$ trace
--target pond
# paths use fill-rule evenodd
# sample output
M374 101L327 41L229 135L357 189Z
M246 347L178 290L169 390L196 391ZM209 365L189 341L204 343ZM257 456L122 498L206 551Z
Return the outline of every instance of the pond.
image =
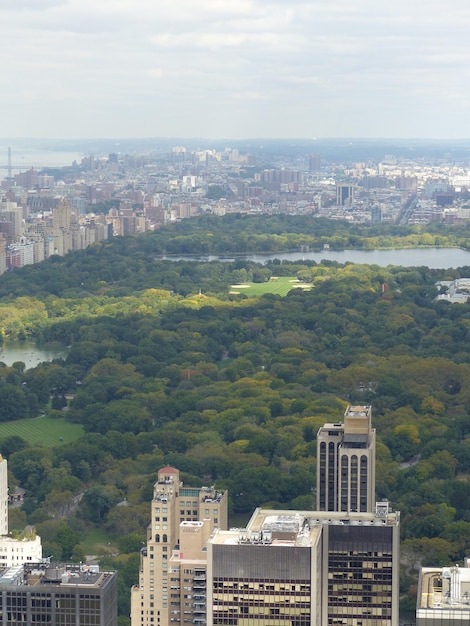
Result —
M27 369L35 367L40 363L45 361L49 362L55 359L67 357L68 348L60 344L50 344L38 345L32 340L22 340L6 342L0 346L0 361L10 366L15 362L21 361L25 363Z

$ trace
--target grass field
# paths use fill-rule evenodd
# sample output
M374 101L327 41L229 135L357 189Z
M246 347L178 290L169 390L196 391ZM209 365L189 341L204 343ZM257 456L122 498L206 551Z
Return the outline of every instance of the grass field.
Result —
M86 555L104 555L117 551L115 541L108 535L104 529L98 528L92 528L82 540L81 543Z
M291 290L295 288L310 290L312 285L308 283L302 283L294 277L272 277L268 282L262 283L246 283L242 285L232 285L230 289L230 294L244 294L249 297L257 297L267 293L278 294L276 295L285 296Z
M53 447L65 443L69 443L80 437L84 432L83 427L78 424L72 424L61 418L40 417L36 418L0 423L0 439L14 435L19 436L28 442L33 445L41 445L47 447Z

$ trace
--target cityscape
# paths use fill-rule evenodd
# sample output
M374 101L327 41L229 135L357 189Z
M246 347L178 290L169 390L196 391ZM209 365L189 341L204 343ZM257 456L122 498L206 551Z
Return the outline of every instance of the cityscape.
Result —
M465 224L470 217L470 164L466 154L457 155L449 153L420 155L413 159L408 156L387 154L379 161L335 161L319 152L308 152L308 146L300 144L297 153L281 144L277 151L269 154L237 148L192 149L181 145L135 154L110 153L83 157L67 166L22 169L14 164L15 154L9 147L4 167L6 175L1 182L0 227L0 273L13 268L39 262L54 255L60 256L114 236L146 232L187 218L205 215L223 216L231 213L307 215L358 224L426 225L430 223ZM332 153L332 146L327 144L327 153Z
M315 483L308 487L316 502L311 508L255 507L245 525L232 526L230 503L245 496L215 486L187 486L174 465L162 465L153 475L149 526L142 523L138 570L131 588L119 588L117 571L80 551L80 560L60 561L46 553L33 525L12 536L8 523L8 507L21 508L26 493L18 483L8 497L7 459L0 460L0 557L4 571L0 577L0 623L111 626L128 623L132 626L311 626L454 626L469 622L470 560L442 565L442 556L432 565L432 553L414 557L408 544L400 554L401 513L376 494L377 441L371 404L351 404L316 432ZM387 147L368 142L352 155L348 146L319 141L324 152L312 151L309 142L293 146L278 142L268 149L252 146L199 148L168 142L152 149L81 156L69 164L17 166L14 149L8 149L0 201L0 274L4 274L116 240L156 232L165 227L200 217L255 216L297 216L380 229L384 226L421 228L434 224L444 227L466 226L470 217L470 158L464 145L452 154L445 145L423 147L413 160L397 145L395 154L384 153ZM468 297L468 279L445 275L436 285L435 301L463 307ZM73 411L82 376L77 374L65 384L59 383L50 392L54 406ZM408 558L417 560L416 610L399 614L404 595L400 580L408 575ZM52 510L63 520L65 511L78 509L90 486ZM374 397L376 382L359 381L352 395ZM399 469L412 468L420 461L419 453L404 452ZM129 616L117 612L123 593L129 596ZM199 370L186 367L188 385ZM115 508L128 506L127 499L114 503ZM382 297L388 297L385 281L381 285Z
M381 3L304 0L174 0L164 3L147 0L8 0L0 3L2 42L0 141L0 626L470 626L470 236L469 11L460 0Z

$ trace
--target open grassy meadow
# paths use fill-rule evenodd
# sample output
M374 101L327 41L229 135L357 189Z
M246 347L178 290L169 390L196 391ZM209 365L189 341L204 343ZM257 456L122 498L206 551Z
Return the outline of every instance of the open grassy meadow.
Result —
M83 435L84 431L81 425L68 422L62 418L50 418L45 416L41 417L0 423L0 439L14 435L19 436L28 442L33 445L41 445L45 447L53 447L65 443L71 442Z
M231 294L239 294L243 293L249 297L257 297L267 293L278 294L276 295L285 296L291 290L295 288L306 290L310 290L313 286L309 283L303 283L294 277L272 277L268 282L260 283L246 283L231 286L230 291Z

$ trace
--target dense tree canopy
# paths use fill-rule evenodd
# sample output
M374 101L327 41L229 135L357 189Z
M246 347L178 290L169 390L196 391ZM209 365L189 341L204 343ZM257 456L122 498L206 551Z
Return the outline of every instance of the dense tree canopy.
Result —
M333 263L280 263L161 261L155 256L164 250L200 252L204 237L224 245L245 237L247 250L259 245L289 247L304 241L352 237L374 242L423 236L417 229L348 227L310 218L265 217L253 220L231 215L227 220L188 220L162 232L118 239L0 277L0 327L2 336L19 337L26 335L71 346L65 359L26 370L20 365L0 368L0 420L17 419L50 407L60 410L67 396L66 419L83 424L86 434L80 440L54 449L32 446L17 437L0 441L0 448L8 457L12 480L28 490L23 512L48 539L52 554L80 556L79 537L92 523L101 526L121 541L128 534L119 563L129 578L133 561L128 552L145 528L156 470L165 463L180 467L185 481L229 488L232 514L248 515L255 506L314 508L316 432L325 421L341 419L347 403L373 404L373 421L378 433L377 495L401 510L408 558L424 562L423 554L433 548L441 561L462 559L470 544L469 466L470 462L470 305L436 301L435 281L469 275L469 268L441 271L424 268L384 267ZM273 276L292 276L312 284L310 292L292 290L285 298L271 293L257 298L230 294L230 286L242 280L264 281ZM436 227L434 235L446 243L464 235Z

